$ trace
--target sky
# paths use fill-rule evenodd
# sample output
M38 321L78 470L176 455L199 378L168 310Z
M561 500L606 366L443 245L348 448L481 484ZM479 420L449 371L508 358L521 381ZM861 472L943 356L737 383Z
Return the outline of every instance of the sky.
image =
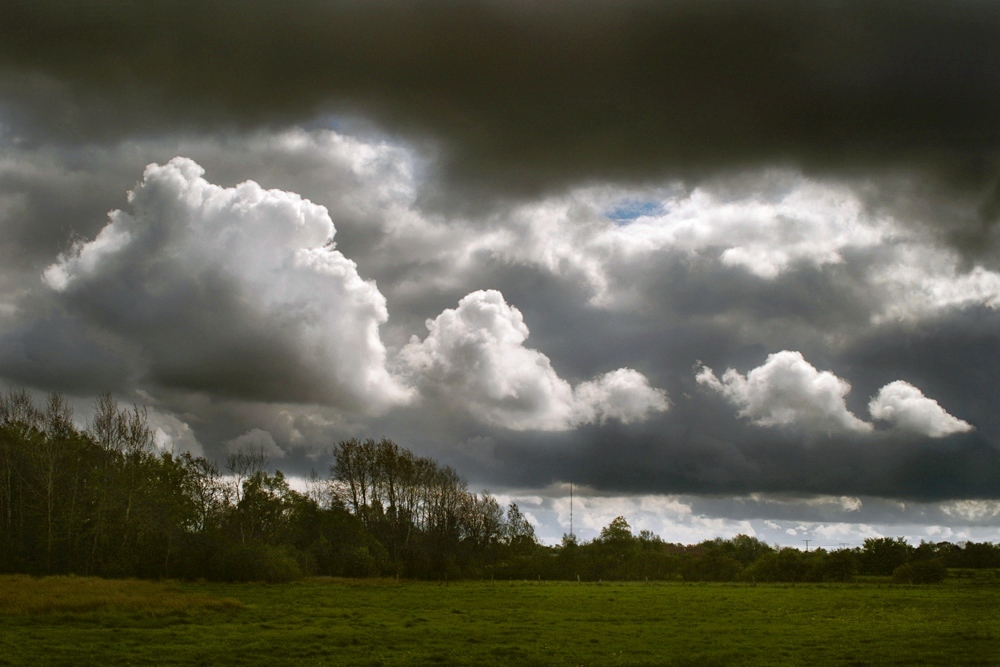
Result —
M749 534L776 545L838 547L881 536L933 541L1000 540L1000 94L1000 3L991 1L609 0L173 0L6 0L0 11L0 386L64 392L85 426L98 392L146 406L161 448L220 460L242 448L263 448L273 466L296 478L328 470L332 445L346 438L384 437L457 469L470 483L522 508L547 544L568 533L572 484L574 533L587 541L618 515L675 543Z

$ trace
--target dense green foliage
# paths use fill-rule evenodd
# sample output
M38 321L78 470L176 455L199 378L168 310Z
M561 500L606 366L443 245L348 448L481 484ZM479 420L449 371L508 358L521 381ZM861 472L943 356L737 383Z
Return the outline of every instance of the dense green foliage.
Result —
M614 519L595 540L582 544L569 534L557 548L538 545L532 526L514 503L504 509L489 492L473 493L455 470L414 454L387 440L346 441L335 444L329 477L313 479L307 494L292 489L281 471L268 472L263 453L242 451L228 457L225 474L210 460L158 451L143 408L122 408L107 394L99 399L92 425L84 431L74 426L68 404L57 394L50 395L44 409L37 409L27 392L15 390L0 396L0 572L284 582L310 575L358 577L383 576L446 580L463 579L642 580L786 582L846 582L858 575L898 575L899 582L932 583L944 568L1000 568L1000 547L987 543L923 543L915 548L901 538L871 538L861 548L833 551L774 548L750 536L711 540L695 545L670 544L646 530L635 536L624 516Z
M114 589L106 596L97 592L102 582L80 578L53 584L45 577L23 598L44 599L54 588L69 595L74 585L84 590L80 594L36 605L30 610L5 607L0 594L0 664L23 665L256 665L678 665L994 665L1000 652L1000 585L953 580L942 586L923 587L876 584L741 584L521 582L397 582L393 580L308 580L280 586L154 582L105 582ZM142 595L128 594L132 586L144 586ZM0 578L0 590L11 587L10 578Z

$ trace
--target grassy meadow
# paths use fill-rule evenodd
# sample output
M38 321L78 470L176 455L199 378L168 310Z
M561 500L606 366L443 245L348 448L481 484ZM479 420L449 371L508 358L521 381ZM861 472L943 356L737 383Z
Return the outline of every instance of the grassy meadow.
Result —
M940 586L896 586L885 583L785 585L636 583L467 582L446 584L376 580L313 579L284 585L159 582L62 577L0 576L0 665L450 665L1000 665L1000 586L995 581L950 579Z

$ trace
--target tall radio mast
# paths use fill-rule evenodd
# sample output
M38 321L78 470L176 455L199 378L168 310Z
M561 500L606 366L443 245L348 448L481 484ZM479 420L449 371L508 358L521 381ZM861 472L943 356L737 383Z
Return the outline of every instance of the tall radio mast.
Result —
M575 538L574 534L573 525L573 484L571 481L570 488L570 538L573 539Z

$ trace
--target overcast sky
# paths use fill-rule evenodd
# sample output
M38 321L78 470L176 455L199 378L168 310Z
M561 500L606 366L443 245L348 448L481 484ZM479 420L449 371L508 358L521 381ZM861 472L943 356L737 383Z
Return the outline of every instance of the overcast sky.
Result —
M617 515L678 543L748 532L774 544L839 546L882 535L931 540L1000 540L1000 105L1000 3L991 1L609 0L163 0L5 0L0 18L0 385L67 393L83 425L98 391L147 406L161 446L219 459L240 447L263 447L286 474L326 473L337 440L381 436L455 467L471 484L519 503L549 543L569 531L569 483L575 484L574 532L588 540Z

